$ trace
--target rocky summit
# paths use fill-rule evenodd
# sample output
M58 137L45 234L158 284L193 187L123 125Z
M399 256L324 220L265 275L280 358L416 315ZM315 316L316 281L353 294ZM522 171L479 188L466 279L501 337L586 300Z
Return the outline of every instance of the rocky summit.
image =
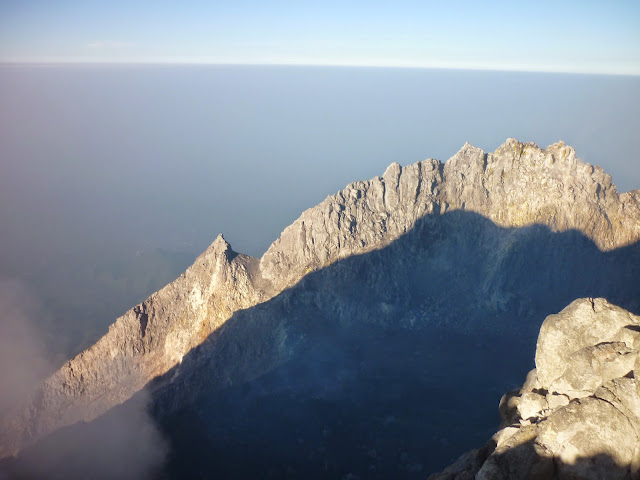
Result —
M288 227L260 259L238 254L220 235L183 275L117 319L100 341L63 365L23 402L0 414L0 458L20 454L10 468L18 468L47 446L102 421L144 396L149 414L170 445L163 473L171 478L213 475L220 478L412 478L443 468L449 460L491 435L497 421L490 414L501 393L530 369L536 339L542 320L578 298L602 298L629 311L640 314L640 190L620 194L603 169L579 161L573 149L559 142L544 149L509 139L492 154L468 144L445 163L430 159L405 167L393 162L381 177L353 183L307 211ZM540 402L540 412L565 401L570 405L590 396L596 383L580 384L591 358L626 355L626 339L614 332L605 347L590 337L569 354L553 334L537 351L546 358L566 353L580 370L557 373L565 362L540 364L533 389L518 395ZM607 360L602 362L601 375L611 377Z

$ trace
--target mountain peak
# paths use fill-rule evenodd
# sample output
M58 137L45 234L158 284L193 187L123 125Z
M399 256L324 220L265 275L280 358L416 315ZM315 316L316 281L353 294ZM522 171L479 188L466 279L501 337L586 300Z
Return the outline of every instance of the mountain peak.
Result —
M214 253L219 254L232 250L231 246L224 238L222 233L219 233L215 239L209 247L208 250L212 250Z
M392 162L386 169L382 176L385 182L394 182L394 178L397 183L397 178L399 177L402 167L398 162Z
M640 240L640 209L637 196L618 194L609 177L601 169L578 161L573 149L559 142L544 150L531 143L524 144L509 138L505 143L489 154L467 142L447 163L431 159L402 167L394 161L380 178L353 182L318 205L307 210L283 232L260 259L235 254L221 233L184 274L118 319L95 345L68 362L46 381L34 397L9 416L0 417L0 430L10 440L0 442L0 454L14 452L52 431L80 420L90 420L129 398L154 378L181 366L184 355L200 345L239 311L267 301L297 283L308 274L348 257L382 249L406 234L427 217L437 219L453 209L476 213L502 229L539 224L554 232L577 230L593 241L602 250L611 250Z
M273 282L289 285L297 280L303 272L320 268L351 255L382 247L412 229L417 220L428 214L460 210L475 212L506 228L538 224L545 225L553 231L578 230L595 242L601 250L609 250L637 241L640 237L640 207L634 196L621 200L609 176L601 169L582 162L576 158L574 149L559 142L543 150L534 143L523 143L510 137L493 152L488 154L468 142L445 163L431 159L403 167L394 162L387 168L382 176L349 184L346 188L307 211L281 234L261 259L262 274Z

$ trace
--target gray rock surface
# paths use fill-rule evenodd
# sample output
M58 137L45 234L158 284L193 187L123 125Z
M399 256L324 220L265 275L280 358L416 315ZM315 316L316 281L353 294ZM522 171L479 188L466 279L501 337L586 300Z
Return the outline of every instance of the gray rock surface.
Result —
M426 215L460 209L478 213L503 227L520 227L537 223L548 226L553 231L580 230L603 250L609 250L633 243L640 237L640 191L619 194L608 175L599 167L583 163L576 158L574 149L559 142L544 150L531 143L524 144L510 138L494 152L488 154L468 143L445 164L430 159L403 168L396 163L390 165L381 177L350 184L345 190L329 197L317 206L306 211L290 226L286 228L261 259L260 264L264 276L275 282L295 283L305 272L323 267L341 258L384 246L413 227L416 221Z
M466 463L463 469L455 464L441 473L431 476L432 480L474 478L481 480L496 479L623 479L640 478L640 384L637 367L640 356L640 318L599 298L575 300L559 314L548 316L541 328L536 353L536 369L531 372L521 390L506 395L501 402L502 428L485 448L487 454L482 462Z
M519 227L539 223L557 232L576 229L605 251L632 244L640 239L640 191L619 194L608 176L601 169L578 161L572 148L559 143L544 149L510 139L493 153L485 154L482 150L467 144L445 164L431 159L405 167L393 163L379 178L354 183L307 211L281 234L260 260L236 253L220 235L182 276L121 316L96 344L69 361L24 402L11 410L0 414L0 458L12 454L58 428L80 421L89 421L128 399L155 378L180 365L185 355L221 329L234 313L263 303L299 281L309 273L335 263L341 259L383 248L411 230L423 218L458 210L478 213L501 227ZM609 350L584 352L574 359L585 368L590 355L604 359L597 368L600 376L609 377L629 364L621 345L625 332L621 331ZM553 378L565 382L559 390L575 392L575 377L561 379L563 371ZM507 244L491 259L497 266L510 251ZM394 316L393 305L383 302L378 305L381 315ZM614 364L608 361L606 355L625 357ZM219 383L230 382L232 377L220 373ZM497 297L487 300L499 303L506 300ZM434 272L442 265L433 264Z

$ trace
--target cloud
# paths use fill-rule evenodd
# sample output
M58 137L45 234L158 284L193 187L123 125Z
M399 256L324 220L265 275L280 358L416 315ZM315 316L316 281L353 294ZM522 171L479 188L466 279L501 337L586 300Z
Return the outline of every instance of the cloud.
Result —
M56 432L21 452L17 458L11 459L4 465L0 464L0 480L7 478L46 478L52 480L78 480L82 479L109 480L113 479L128 480L143 480L157 478L162 475L162 471L168 452L168 444L148 412L148 404L152 399L145 389L128 401L95 420L88 423L81 422Z
M90 423L80 422L57 431L24 450L15 458L0 460L0 480L19 478L41 478L70 480L91 478L101 480L113 479L138 480L157 477L163 466L168 452L168 444L148 411L151 395L144 390L137 393L133 398ZM37 325L43 323L48 315L37 297L23 282L0 276L0 415L21 401L56 367L48 356L43 335Z

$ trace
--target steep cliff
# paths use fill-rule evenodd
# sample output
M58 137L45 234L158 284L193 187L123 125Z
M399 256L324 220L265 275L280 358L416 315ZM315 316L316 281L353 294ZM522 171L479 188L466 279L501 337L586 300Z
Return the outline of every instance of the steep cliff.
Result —
M510 139L490 155L468 144L444 164L432 159L405 167L393 163L380 178L354 183L304 213L276 240L260 260L235 253L221 236L176 280L121 316L95 345L68 362L24 402L0 417L0 457L10 455L59 428L80 421L91 421L149 385L158 393L156 403L165 415L203 394L261 377L314 343L317 326L313 318L351 328L362 319L369 325L413 328L438 325L466 332L482 329L489 331L509 321L520 316L519 327L538 330L526 322L577 292L605 291L632 305L640 300L635 284L627 282L620 288L607 277L597 279L590 268L609 269L635 280L637 273L628 259L640 238L640 191L619 194L603 170L576 160L574 149L559 143L544 149ZM531 285L522 272L534 271L541 262L562 268L543 282ZM595 259L590 266L570 252L576 244ZM552 242L555 248L535 246L541 240ZM438 285L452 285L446 296ZM355 335L362 335L361 325Z

